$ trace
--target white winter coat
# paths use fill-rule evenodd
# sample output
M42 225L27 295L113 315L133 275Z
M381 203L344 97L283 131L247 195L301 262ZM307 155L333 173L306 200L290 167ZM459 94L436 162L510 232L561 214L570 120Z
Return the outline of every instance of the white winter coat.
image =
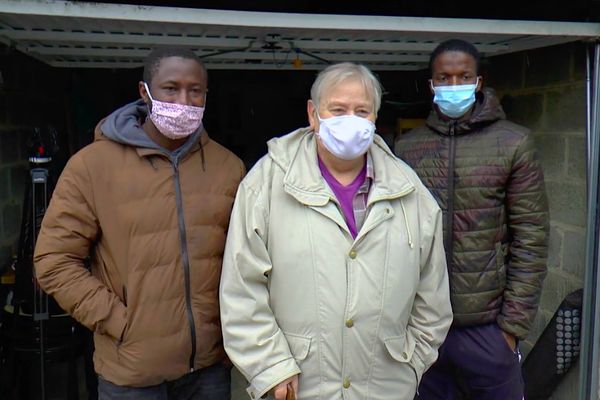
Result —
M368 198L368 213L356 239L352 238L334 195L322 177L317 162L315 135L310 129L304 128L268 142L268 152L247 175L240 185L233 209L225 252L220 290L221 312L225 349L233 362L249 381L248 392L252 398L260 398L279 382L300 372L298 399L413 399L420 376L437 359L437 349L444 340L452 319L446 265L443 246L441 212L436 202L411 169L393 155L380 137L376 136L370 150L375 176Z

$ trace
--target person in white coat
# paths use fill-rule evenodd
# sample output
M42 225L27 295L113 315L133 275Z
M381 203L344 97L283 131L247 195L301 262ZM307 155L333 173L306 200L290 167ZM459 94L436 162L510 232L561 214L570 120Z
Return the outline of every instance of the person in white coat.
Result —
M442 233L441 211L436 202L410 167L394 156L381 137L374 133L376 116L381 102L381 85L366 66L350 63L330 65L319 74L313 85L307 107L310 126L269 141L267 154L252 168L239 187L233 209L226 245L220 288L220 304L225 349L233 363L249 381L248 393L253 400L266 396L283 400L293 391L298 399L413 399L422 374L437 359L437 351L451 326L452 316Z

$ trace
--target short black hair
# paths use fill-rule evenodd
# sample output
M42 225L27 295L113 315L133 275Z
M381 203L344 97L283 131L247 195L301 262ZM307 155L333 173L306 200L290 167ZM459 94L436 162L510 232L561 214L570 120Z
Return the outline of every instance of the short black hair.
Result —
M476 72L479 73L481 55L474 45L469 42L459 39L449 39L439 44L433 51L430 56L429 63L429 69L433 74L433 64L437 57L441 54L446 52L455 51L462 52L471 55L474 59L476 63Z
M206 76L207 76L206 69L203 63L195 53L189 49L181 47L168 46L170 47L159 47L154 49L147 57L144 62L143 77L144 82L146 82L149 86L157 70L162 59L170 57L177 57L194 60L200 65Z

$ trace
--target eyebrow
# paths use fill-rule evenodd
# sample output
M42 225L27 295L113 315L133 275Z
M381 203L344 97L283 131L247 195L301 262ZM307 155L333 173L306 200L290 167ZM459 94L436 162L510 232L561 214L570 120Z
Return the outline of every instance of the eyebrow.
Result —
M340 101L332 101L328 103L327 102L327 107L336 106L343 106L345 107L349 105L345 103ZM369 107L371 104L371 102L367 101L367 102L356 104L356 106L363 107Z
M179 85L183 84L179 81L171 79L164 81L159 83L159 85L164 85L168 84L175 85ZM206 85L202 82L191 83L192 86L200 86L204 88L205 88Z

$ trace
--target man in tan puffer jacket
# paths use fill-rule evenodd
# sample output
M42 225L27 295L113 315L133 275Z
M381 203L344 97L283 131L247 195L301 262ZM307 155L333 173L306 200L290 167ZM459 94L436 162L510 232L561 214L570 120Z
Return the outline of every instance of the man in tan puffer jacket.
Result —
M207 73L199 59L191 51L175 48L154 50L145 62L144 81L139 83L140 100L118 109L96 127L96 140L73 156L61 175L42 225L35 251L35 269L40 285L72 316L94 332L94 365L99 377L99 399L230 399L230 367L223 349L219 314L218 290L226 233L234 197L245 170L239 158L209 138L202 124L207 88ZM92 269L86 269L84 262L89 255Z

